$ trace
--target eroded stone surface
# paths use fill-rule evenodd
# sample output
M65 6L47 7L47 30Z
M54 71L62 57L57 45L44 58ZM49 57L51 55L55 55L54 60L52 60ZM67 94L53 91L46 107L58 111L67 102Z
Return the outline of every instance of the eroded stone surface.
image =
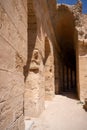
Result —
M9 0L5 1L0 0L0 130L24 130L24 121L23 106L24 98L23 100L24 90L24 82L23 67L27 58L27 16L26 12L24 8L23 2L21 0L11 1L13 0L7 1Z
M73 86L78 93L80 100L84 100L87 96L87 15L82 14L82 4L80 0L74 5L71 6L67 5L56 5L56 0L27 0L0 0L0 129L3 130L24 130L24 115L26 119L33 117L37 117L44 109L45 103L45 99L50 100L54 97L55 93L58 94L67 89L71 91L71 89Z

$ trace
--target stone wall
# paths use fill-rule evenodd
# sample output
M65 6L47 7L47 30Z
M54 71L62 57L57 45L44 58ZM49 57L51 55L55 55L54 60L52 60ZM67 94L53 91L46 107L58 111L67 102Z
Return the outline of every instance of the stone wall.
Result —
M59 93L63 88L64 84L71 84L72 74L70 67L72 68L72 58L67 59L68 55L71 54L71 57L74 53L76 60L75 68L76 66L77 78L78 94L81 99L87 98L87 38L87 24L86 26L87 18L86 14L81 16L81 10L82 6L81 2L74 6L68 7L64 5L60 6L56 6L56 0L14 0L0 0L0 130L24 130L24 115L26 120L31 117L35 117L39 115L43 111L45 107L45 99L49 100L53 98L55 94L59 94ZM72 53L67 54L65 57L66 52L71 48ZM69 40L69 45L68 43L66 47L67 40ZM67 31L63 32L65 27ZM66 20L70 17L70 21ZM62 16L60 15L62 11ZM62 25L62 24L66 26L64 27ZM67 61L67 66L65 65ZM71 62L70 64L69 59Z
M0 0L0 130L15 130L19 129L20 130L24 130L24 123L23 110L23 106L24 98L23 100L24 88L24 82L23 67L26 62L27 56L27 12L27 0L4 0L6 1Z
M86 97L87 99L87 41L85 40L81 41L79 43L80 46L79 47L79 74L80 88L80 98L83 102Z
M79 86L80 90L80 98L83 102L86 97L87 99L87 15L86 14L82 14L80 17L81 21L81 25L78 29L78 34L79 34L78 38L79 38L78 44L78 48L79 62L78 69L79 67L79 84L80 88Z

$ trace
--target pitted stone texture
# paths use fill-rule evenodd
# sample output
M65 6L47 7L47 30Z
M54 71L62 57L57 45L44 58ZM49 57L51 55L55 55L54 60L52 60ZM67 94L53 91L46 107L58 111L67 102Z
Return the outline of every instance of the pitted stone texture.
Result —
M22 1L23 0L15 0L17 1L12 0L8 0L4 1L0 0L0 44L1 42L0 47L0 130L24 130L24 121L23 110L23 106L24 98L23 100L24 88L24 84L23 67L26 61L27 57L27 15L26 11L27 7L27 3Z
M61 30L64 32L65 27L59 30L57 26L59 21L59 17L58 8L56 5L56 0L27 0L0 0L0 122L0 130L24 130L24 123L23 118L24 120L23 113L27 119L28 118L38 116L44 109L44 103L45 99L52 99L56 91L57 95L59 92L62 85L63 88L63 65L64 61L63 56L63 51L60 47L58 39L60 33L56 32ZM81 12L82 6L80 1L74 6L61 5L60 8L62 7L64 16L68 13L72 17L62 17L67 19L66 26L69 21L68 18L72 18L70 26L69 31L73 32L72 39L75 43L74 47L78 63L76 63L77 65L78 78L77 82L79 90L80 99L84 100L87 96L87 38L87 15L82 15ZM69 32L68 32L69 43L71 40L69 36L71 36ZM76 28L78 32L78 37L76 34ZM61 9L60 11L60 19L61 19ZM64 42L66 38L66 35L63 33L65 37ZM65 24L65 19L64 18L63 23ZM77 45L75 37L77 37ZM71 25L73 25L72 27L71 29ZM48 39L48 41L45 40ZM66 48L66 46L63 47ZM66 9L66 14L65 12ZM65 76L66 78L66 73Z

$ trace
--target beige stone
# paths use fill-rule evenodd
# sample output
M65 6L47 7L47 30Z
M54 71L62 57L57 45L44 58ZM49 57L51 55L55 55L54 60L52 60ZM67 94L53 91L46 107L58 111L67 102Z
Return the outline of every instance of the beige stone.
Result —
M63 93L68 92L76 93L79 99L83 101L87 98L87 23L87 15L82 14L82 4L79 0L75 5L71 6L62 4L63 5L56 4L56 0L22 0L0 0L0 130L24 130L24 118L29 119L32 117L36 117L40 115L45 108L45 100L52 100L55 94L59 94Z

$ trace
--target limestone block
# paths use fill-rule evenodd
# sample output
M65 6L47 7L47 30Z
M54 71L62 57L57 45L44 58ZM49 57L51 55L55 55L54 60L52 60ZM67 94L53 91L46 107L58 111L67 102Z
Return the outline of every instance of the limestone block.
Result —
M9 71L14 70L15 66L15 52L13 48L12 49L10 45L9 47L9 43L8 45L5 40L1 37L0 38L0 69L11 70Z
M1 71L0 74L0 102L4 101L10 98L23 94L24 90L24 79L23 74L22 76L19 72L19 74L15 72L14 73L3 71ZM7 80L4 80L5 79Z
M79 59L79 67L80 81L80 97L83 101L86 97L87 99L87 56L80 56Z
M26 59L27 57L27 42L22 38L21 33L20 35L17 29L9 18L5 11L4 10L1 6L0 4L0 34L3 38L5 42L7 42L8 45L12 47L12 49L16 51ZM27 41L27 36L26 39ZM27 32L27 29L26 30Z
M12 125L13 128L14 124L13 126L12 124L17 121L19 122L19 125L17 123L17 128L20 127L20 128L23 126L20 126L21 122L23 125L23 117L24 119L23 114L23 95L21 95L14 98L11 98L8 100L0 103L0 128L2 128L4 130L4 129L8 129L9 130ZM21 120L19 120L20 118L21 116ZM16 125L15 126L16 128Z
M23 115L23 95L20 95L16 97L15 98L13 101L13 97L10 101L10 103L13 114L13 123L15 121Z
M4 1L0 0L0 3L3 8L4 8L6 13L7 13L10 18L12 22L18 30L18 31L22 36L25 41L26 41L27 33L26 29L27 25L27 20L26 13L21 2L21 0L17 0L13 1L14 0L8 0Z
M13 114L11 110L12 109L6 109L5 112L1 113L3 112L1 110L0 117L0 130L5 130L9 123L10 125L12 122ZM1 102L0 105L1 107ZM5 106L6 106L6 105L5 104Z

